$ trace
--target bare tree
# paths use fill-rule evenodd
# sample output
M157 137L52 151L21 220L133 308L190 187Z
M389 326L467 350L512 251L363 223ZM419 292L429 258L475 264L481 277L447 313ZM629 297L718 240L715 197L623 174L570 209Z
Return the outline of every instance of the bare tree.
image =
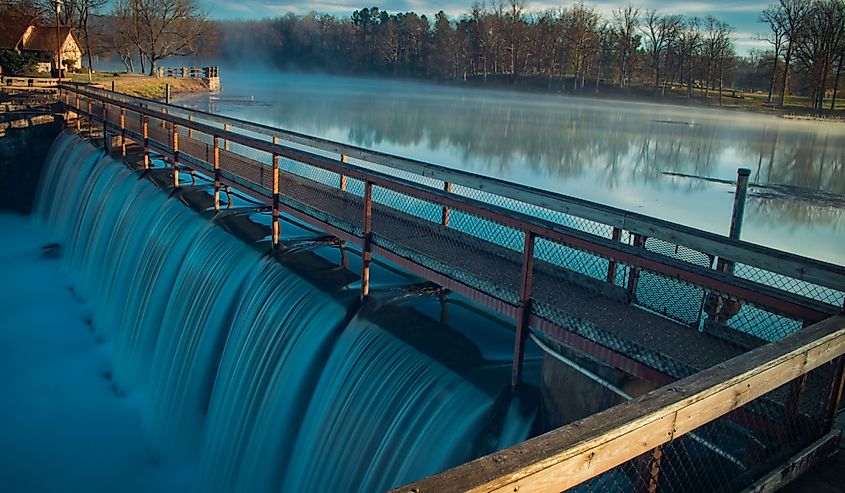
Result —
M640 28L645 38L646 49L649 56L650 66L654 72L654 81L656 89L660 86L661 76L660 78L661 59L665 57L671 44L673 44L677 39L683 23L682 17L677 15L658 15L655 10L651 10L644 13L643 24Z
M790 65L794 51L801 39L801 37L804 33L812 6L811 0L779 0L779 3L773 7L779 11L775 19L782 21L782 28L786 37L787 43L784 59L784 68L779 106L784 106Z
M632 55L636 52L639 46L640 42L639 38L635 34L640 25L640 10L630 5L625 8L620 10L614 10L612 13L614 23L612 29L619 43L618 49L619 59L619 88L623 87L627 78L630 68Z
M158 62L172 56L183 56L191 54L195 51L195 44L207 29L207 16L200 8L196 0L117 0L113 14L119 21L119 28L124 31L129 41L137 48L141 61L141 71L145 70L144 64L145 60L149 62L149 74L155 76Z
M768 6L761 14L760 20L768 25L771 31L771 35L767 36L761 36L760 39L765 41L773 46L773 60L772 73L768 95L768 102L771 103L773 99L773 94L776 81L777 70L780 58L781 52L783 50L786 36L786 23L783 17L783 11L775 6Z

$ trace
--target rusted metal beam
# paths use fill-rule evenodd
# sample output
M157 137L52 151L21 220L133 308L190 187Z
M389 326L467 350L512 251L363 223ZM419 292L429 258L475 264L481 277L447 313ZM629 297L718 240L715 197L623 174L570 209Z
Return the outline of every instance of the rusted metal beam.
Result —
M524 241L519 304L517 313L511 383L511 389L515 390L521 381L521 376L524 357L524 346L528 336L532 302L531 295L534 257L535 235L527 230L524 234Z
M608 265L607 283L615 285L617 272L618 263L614 260L610 259ZM618 243L621 239L621 229L616 227L615 226L612 230L611 240Z
M448 206L443 206L442 209L441 219L441 223L444 227L448 227L450 218L450 210ZM447 193L451 193L452 188L452 184L449 182L444 182L443 190Z
M214 205L215 211L219 212L220 208L221 175L219 149L219 137L216 135L213 136L213 157L214 187Z
M339 182L339 189L342 191L346 191L347 187L347 176L341 173L340 175ZM347 164L347 156L341 153L340 157L341 163L346 164Z
M172 126L172 153L173 157L172 161L173 171L173 182L174 188L179 188L179 141L178 126L174 124Z
M126 117L124 108L120 108L120 120L121 142L121 157L124 158L126 157L126 122L125 117Z
M141 117L142 121L143 143L144 168L149 170L150 166L149 147L150 147L149 132L149 119L146 114L142 114Z
M272 194L273 199L272 214L272 240L273 248L277 250L279 246L280 236L279 207L280 200L279 179L279 156L273 153L272 160Z
M365 301L369 294L370 266L372 255L371 246L372 248L372 200L373 184L369 181L365 181L364 196L363 229L362 265L361 286L361 301Z

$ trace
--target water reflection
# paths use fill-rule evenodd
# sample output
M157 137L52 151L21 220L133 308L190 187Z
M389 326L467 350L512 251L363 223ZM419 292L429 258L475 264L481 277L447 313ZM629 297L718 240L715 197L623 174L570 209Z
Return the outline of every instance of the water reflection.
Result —
M775 117L723 111L626 102L613 102L478 90L468 91L422 84L307 76L276 76L262 80L226 79L224 94L194 97L184 103L224 114L515 181L653 215L725 234L731 205L730 186L701 180L694 177L734 179L737 167L751 167L753 183L790 185L797 194L751 196L745 238L843 264L845 257L838 246L845 240L842 208L810 202L801 189L820 190L845 196L845 125L787 121ZM818 245L808 251L801 246L809 232ZM681 173L692 177L666 176L665 172Z

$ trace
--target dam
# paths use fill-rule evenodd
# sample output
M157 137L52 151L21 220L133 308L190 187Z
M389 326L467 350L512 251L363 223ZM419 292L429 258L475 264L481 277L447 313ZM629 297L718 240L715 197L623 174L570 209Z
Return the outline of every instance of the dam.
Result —
M845 323L841 315L845 277L843 268L603 206L250 123L96 90L63 86L62 99L69 128L53 144L41 178L32 218L52 237L76 292L92 304L92 328L114 346L111 377L117 388L144 388L143 418L151 450L164 461L196 456L196 491L268 491L292 487L305 491L562 491L740 491L805 449L827 450L839 437L831 428L841 400ZM559 363L572 367L623 404L593 416L560 417L561 382L537 388ZM654 391L636 399L625 381ZM536 420L539 407L549 416L545 425Z

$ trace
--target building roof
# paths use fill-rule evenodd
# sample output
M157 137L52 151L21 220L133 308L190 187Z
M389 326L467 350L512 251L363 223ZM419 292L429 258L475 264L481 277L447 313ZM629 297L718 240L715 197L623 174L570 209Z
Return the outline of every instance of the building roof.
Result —
M56 37L57 31L55 26L51 27L38 27L34 28L31 34L24 44L20 49L30 51L38 51L56 53L57 45ZM59 29L59 35L63 46L71 34L70 28L64 27Z
M14 50L18 48L18 44L26 30L29 26L34 24L34 20L26 17L0 16L0 49L5 49Z

